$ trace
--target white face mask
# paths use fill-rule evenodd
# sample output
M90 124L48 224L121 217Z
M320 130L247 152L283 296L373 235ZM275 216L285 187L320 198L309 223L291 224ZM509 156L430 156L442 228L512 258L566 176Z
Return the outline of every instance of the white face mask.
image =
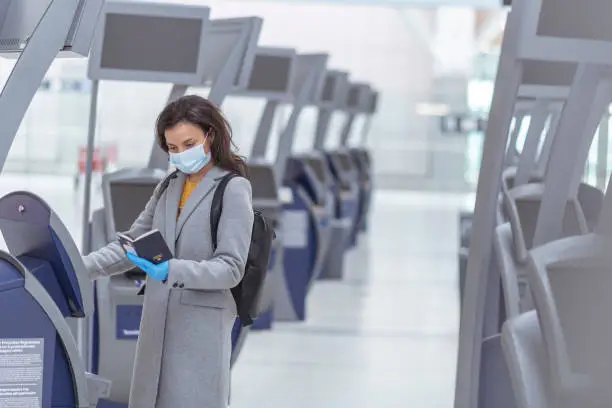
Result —
M205 152L203 144L201 144L179 153L170 153L170 161L178 170L186 174L193 174L199 171L211 161L211 154Z

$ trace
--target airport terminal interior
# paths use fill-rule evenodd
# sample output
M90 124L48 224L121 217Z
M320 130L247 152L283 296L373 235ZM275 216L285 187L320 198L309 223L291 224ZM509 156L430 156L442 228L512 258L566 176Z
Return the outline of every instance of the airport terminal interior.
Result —
M612 170L609 130L612 99L612 2L605 0L0 0L0 343L0 407L56 408L127 408L147 275L139 268L91 282L81 257L117 240L117 233L127 231L171 169L167 154L156 146L155 120L166 104L187 94L201 95L221 107L232 128L235 151L248 163L254 210L262 214L275 232L252 324L236 319L231 339L231 384L228 404L233 408L405 408L600 408L612 406L612 356L609 352L612 278L612 192L606 190Z

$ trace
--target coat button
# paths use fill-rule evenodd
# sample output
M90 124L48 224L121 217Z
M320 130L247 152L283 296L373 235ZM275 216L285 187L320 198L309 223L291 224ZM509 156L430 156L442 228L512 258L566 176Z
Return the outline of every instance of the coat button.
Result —
M179 288L184 288L184 283L180 283L179 286Z

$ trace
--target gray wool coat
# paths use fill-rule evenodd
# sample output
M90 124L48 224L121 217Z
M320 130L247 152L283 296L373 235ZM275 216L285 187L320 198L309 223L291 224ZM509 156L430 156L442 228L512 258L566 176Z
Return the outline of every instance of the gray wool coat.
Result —
M131 387L129 408L221 408L227 406L229 397L231 334L236 315L236 306L229 289L238 283L243 275L249 249L253 219L251 185L245 178L234 178L226 186L218 232L218 247L213 254L209 218L213 193L219 181L227 172L214 166L192 193L177 220L178 205L185 180L183 173L171 180L166 190L157 202L154 195L127 233L137 236L154 228L160 230L175 257L169 263L169 275L166 283L148 279ZM92 279L122 273L133 267L118 243L114 242L86 256L85 264Z

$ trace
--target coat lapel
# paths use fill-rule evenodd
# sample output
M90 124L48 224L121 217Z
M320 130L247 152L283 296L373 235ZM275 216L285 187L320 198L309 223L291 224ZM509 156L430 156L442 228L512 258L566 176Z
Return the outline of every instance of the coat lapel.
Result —
M213 167L199 183L188 199L177 221L175 232L175 238L177 240L186 221L198 206L200 202L210 194L215 188L219 181L228 172L217 167ZM182 188L179 194L179 199L182 192ZM178 207L178 200L176 206L176 208Z
M176 245L175 236L177 221L178 208L186 177L183 173L178 172L178 176L170 181L167 190L165 206L165 238L172 253L176 255L175 250Z

